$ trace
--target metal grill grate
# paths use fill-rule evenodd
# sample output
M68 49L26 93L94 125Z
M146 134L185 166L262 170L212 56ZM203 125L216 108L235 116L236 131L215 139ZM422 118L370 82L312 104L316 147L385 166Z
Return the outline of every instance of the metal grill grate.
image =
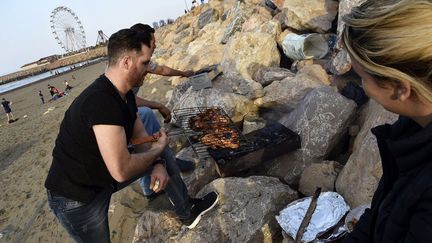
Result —
M174 125L180 128L180 132L187 137L188 141L199 158L204 159L212 157L208 152L220 151L229 151L230 154L244 153L245 149L250 147L248 141L234 124L222 107L194 107L192 108L186 108L173 110L174 120L175 120ZM202 143L200 140L204 139L204 136L210 134L214 135L216 129L227 131L211 137L213 140L207 140L206 144ZM238 148L222 148L219 146L231 140L238 142ZM230 134L234 136L230 138ZM199 117L202 119L197 119Z

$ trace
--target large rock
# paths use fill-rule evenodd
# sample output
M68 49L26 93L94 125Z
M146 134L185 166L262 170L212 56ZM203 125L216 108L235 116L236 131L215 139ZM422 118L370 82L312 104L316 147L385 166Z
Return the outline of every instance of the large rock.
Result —
M316 88L327 85L328 79L327 75L320 65L312 65L302 68L301 71L294 77L288 77L280 81L275 81L266 87L264 88L265 96L259 99L255 100L255 104L260 107L277 109L283 111L289 111L295 108L295 107L303 98L307 93Z
M173 58L170 58L170 63L172 63L174 68L181 70L193 70L195 71L221 62L223 56L224 48L221 44L211 44L195 45L189 47L186 53L180 51L177 53L184 53L183 57L182 55L174 54ZM171 84L175 86L183 83L187 79L180 77L171 77Z
M168 55L158 58L157 61L175 69L182 70L197 70L215 64L219 64L223 58L224 46L220 44L218 40L222 38L223 32L222 26L220 20L207 25L199 31L196 37L192 42L186 42L192 38L190 34L181 40L178 47ZM185 81L185 79L180 77L173 77L171 80L172 85L178 85ZM177 39L185 32L187 33L191 28L190 28L179 33Z
M250 101L247 97L229 92L225 92L217 89L212 88L195 91L190 88L182 95L178 94L174 91L172 99L168 104L173 104L172 110L179 109L201 107L207 107L218 106L222 107L225 111L233 120L235 122L241 121L246 114L255 112L256 108L252 101ZM180 96L180 97L177 101L176 99Z
M382 106L371 100L363 112L361 118L364 122L356 139L355 139L353 152L350 157L347 163L338 177L336 184L336 191L341 194L352 208L363 204L370 203L382 173L381 161L375 136L371 133L370 129L378 125L386 123L393 123L397 118L396 114L386 111Z
M147 210L142 214L140 219L139 219L135 230L135 234L132 242L136 243L140 242L144 243L145 242L159 243L168 242L180 242L177 240L178 234L186 231L186 229L181 230L182 224L179 220L177 220L172 212L160 212L151 210Z
M206 25L219 19L219 13L213 8L211 8L201 13L198 19L198 28L201 29Z
M351 70L351 66L352 67L350 58L346 50L342 49L343 50L337 50L335 54L334 56L333 54L330 64L330 72L337 75L342 75L346 73Z
M321 163L315 163L305 168L301 176L299 184L299 191L307 196L312 196L318 187L322 188L322 192L331 191L335 191L335 182L339 173L342 169L342 165L337 162L333 161L325 161Z
M242 32L258 32L270 34L276 40L280 33L281 33L282 29L280 22L276 20L272 20L272 16L266 10L265 14L254 14L249 18L245 22L242 27Z
M175 87L166 105L168 108L172 110L174 106L182 97L186 92L187 90L191 88L191 85L186 82L187 83L183 83L176 86Z
M276 40L279 46L282 46L283 42L285 38L289 33L294 33L288 29L286 29L282 32L281 32L277 38L277 40Z
M236 33L230 40L225 49L221 64L225 73L228 74L230 73L239 74L244 78L248 80L252 80L251 76L259 68L264 66L271 67L275 67L279 65L280 61L280 55L275 40L271 35L264 33Z
M338 9L338 2L331 0L285 0L283 6L283 11L287 18L287 25L290 27L300 31L311 31L320 33L324 33L330 30L332 25L332 21L335 19Z
M251 115L249 115L245 117L243 123L243 128L242 132L243 134L247 134L254 131L258 130L265 127L266 126L266 122L264 119L257 116Z
M244 5L243 6L239 0L236 5L236 6L226 13L226 21L229 22L229 23L225 30L224 29L224 34L221 40L221 44L226 44L229 40L236 32L241 30L242 28L243 23L250 17L251 13L248 8L245 8Z
M242 26L242 32L255 32L256 29L263 24L270 20L271 20L272 16L269 14L267 15L253 14L251 17L246 20Z
M259 83L264 87L268 86L269 85L274 81L279 81L284 79L288 77L294 77L295 75L294 73L289 70L284 68L274 67L262 67L255 72L252 77L255 81Z
M264 97L264 90L261 84L252 80L246 80L239 75L221 75L213 81L213 87L227 92L232 92L236 94L242 95L252 100L258 98Z
M281 183L275 178L257 176L246 178L223 178L215 180L200 191L199 195L201 196L211 191L216 191L219 195L219 203L213 210L208 212L201 220L197 227L192 230L188 230L183 226L171 215L167 213L158 213L150 211L145 212L140 219L135 233L134 242L272 242L280 233L280 227L278 226L274 216L289 203L297 199L297 193L285 185Z
M337 34L339 38L338 48L340 49L342 48L341 41L340 37L341 39L342 32L345 27L345 25L343 21L343 17L351 12L354 7L358 6L363 2L366 0L339 0L338 15L339 13L337 29Z
M186 29L190 27L190 23L182 23L176 28L175 33L177 34Z
M271 20L269 21L264 23L255 31L269 34L277 41L277 39L281 33L282 31L281 24L277 21Z
M192 147L188 147L183 149L177 154L177 158L185 160L193 161L195 164L195 170L189 173L183 173L182 177L188 189L189 195L193 197L206 185L218 177L217 171L216 169L214 160L210 159L201 159L197 156Z
M183 31L177 34L177 37L172 41L176 44L180 44L181 42L185 42L190 43L192 41L192 37L190 31L186 30Z
M284 7L283 6L284 0L265 0L265 2L272 2L276 7L280 9Z
M189 43L191 44L186 48L188 48L188 52L191 52L191 49L198 49L197 46L202 46L212 44L220 44L219 42L223 35L226 24L219 20L208 24L198 32L196 38L193 43Z
M339 9L338 13L339 13L337 30L338 40L336 45L336 49L335 53L332 57L332 59L330 71L335 74L340 75L347 73L351 68L351 61L347 52L343 49L342 40L342 33L345 26L343 20L343 16L350 13L353 8L361 4L365 0L339 0Z
M321 87L312 91L305 97L294 111L281 118L279 122L299 134L302 141L302 148L277 159L269 167L268 174L284 179L289 184L296 185L305 167L313 163L321 162L331 151L344 133L355 111L356 105L353 101L347 99L338 93L331 87Z

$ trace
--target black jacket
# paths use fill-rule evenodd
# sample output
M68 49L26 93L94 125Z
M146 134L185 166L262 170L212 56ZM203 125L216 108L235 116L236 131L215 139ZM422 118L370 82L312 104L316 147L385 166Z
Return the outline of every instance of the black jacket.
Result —
M383 174L373 198L370 210L366 211L360 219L353 232L344 239L344 243L364 242L387 243L393 242L420 243L432 243L432 123L424 128L408 118L401 118L393 125L384 125L371 129L377 138L382 161Z

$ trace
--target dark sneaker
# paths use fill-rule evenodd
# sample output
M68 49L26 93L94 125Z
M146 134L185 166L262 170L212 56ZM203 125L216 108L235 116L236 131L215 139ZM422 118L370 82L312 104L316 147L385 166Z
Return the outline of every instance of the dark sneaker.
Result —
M214 192L211 192L204 196L203 198L199 199L192 199L193 205L192 203L191 213L190 217L187 219L181 219L182 223L188 227L190 229L194 228L199 222L202 216L203 215L214 207L217 203L219 199L218 194Z
M148 202L152 202L154 200L160 195L164 194L165 192L164 190L159 192L158 193L154 192L153 193L149 195L145 195L145 196L148 201Z
M194 162L180 159L178 158L176 158L176 162L181 172L186 172L193 171L195 169L195 165Z

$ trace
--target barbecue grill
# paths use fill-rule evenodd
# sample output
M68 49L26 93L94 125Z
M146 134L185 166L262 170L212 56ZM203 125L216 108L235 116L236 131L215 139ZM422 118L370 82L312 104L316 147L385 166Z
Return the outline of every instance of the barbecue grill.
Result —
M186 108L173 110L174 125L181 129L176 134L181 134L187 137L188 141L199 158L204 159L211 157L209 151L222 149L211 149L211 144L209 145L203 144L200 140L204 135L212 133L215 129L223 127L231 129L236 134L239 145L238 149L225 149L231 151L232 154L240 153L249 146L250 142L246 138L239 130L237 126L232 121L225 111L220 107L195 107L191 108ZM204 114L210 110L217 111L220 116L218 116L214 119L203 121L203 128L199 129L195 128L191 125L191 121L200 114ZM215 138L214 144L218 144L222 143L219 138ZM228 135L227 137L222 137L225 139L229 139Z
M173 111L175 123L180 129L180 133L187 137L189 143L194 151L200 159L206 159L210 157L216 161L219 174L227 175L258 165L263 162L273 159L293 150L300 148L301 145L300 136L294 132L277 122L272 121L268 121L265 127L245 135L244 136L221 107L196 107L192 108L177 109ZM234 148L230 147L218 147L213 144L223 144L221 140L229 140L230 136L213 137L214 143L203 144L202 139L206 134L211 134L216 128L225 127L235 131L235 138L239 145ZM205 119L200 123L198 127L194 127L195 118L203 114L216 114L220 114L213 119Z

